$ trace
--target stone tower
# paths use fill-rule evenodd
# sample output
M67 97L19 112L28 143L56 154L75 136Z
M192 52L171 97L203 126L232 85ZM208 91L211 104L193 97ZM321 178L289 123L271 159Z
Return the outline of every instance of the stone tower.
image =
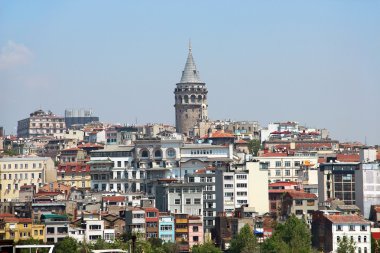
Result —
M203 121L208 119L207 110L208 107L207 102L207 94L208 92L205 83L201 81L200 77L193 59L191 45L189 45L189 51L187 59L185 66L180 82L176 84L176 87L174 92L175 96L175 102L176 128L177 133L183 133L189 135L189 131L195 126L198 121Z

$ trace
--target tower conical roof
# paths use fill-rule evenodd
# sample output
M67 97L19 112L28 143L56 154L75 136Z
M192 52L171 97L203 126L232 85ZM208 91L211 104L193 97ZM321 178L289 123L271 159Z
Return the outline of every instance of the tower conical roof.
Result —
M182 76L180 82L181 83L203 83L200 78L199 76L199 72L197 71L196 67L192 54L192 50L190 44L189 47L189 51L187 59L184 70L183 69Z

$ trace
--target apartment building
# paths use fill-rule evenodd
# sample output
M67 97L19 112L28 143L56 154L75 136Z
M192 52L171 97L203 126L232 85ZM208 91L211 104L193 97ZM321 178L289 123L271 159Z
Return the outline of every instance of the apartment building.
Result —
M305 184L318 184L317 173L318 156L314 153L309 154L307 157L302 154L296 154L293 156L289 156L285 153L267 153L262 156L251 158L261 162L267 164L268 170L268 174L270 182L286 181L288 182L292 181L295 182L299 181L300 177L300 172L303 171L305 175L303 175L303 180ZM307 164L307 170L305 169Z
M66 163L59 164L57 170L57 179L58 183L59 183L80 189L90 189L91 187L91 180L90 165L83 162L64 162Z
M238 169L231 171L216 170L216 212L224 212L228 215L231 215L235 208L239 208L244 205L255 208L256 212L265 213L269 211L268 177L268 172L266 164L256 161L249 161L244 164L242 169Z
M312 228L312 245L316 248L322 248L326 252L335 252L337 249L340 241L345 237L348 241L352 240L355 244L357 253L371 253L371 239L370 222L366 220L358 215L352 215L330 214L319 211L313 215Z
M143 191L142 186L143 188L142 180L145 176L144 172L132 166L134 158L133 156L134 148L133 146L126 146L110 145L101 150L94 150L89 153L91 157L89 162L91 174L91 188L95 190L102 191L129 192Z
M188 221L188 225L189 237L188 235L189 241L189 247L191 248L195 245L199 245L204 243L204 236L203 221L202 217L198 216L189 216Z
M47 243L57 243L57 242L62 240L66 237L69 236L68 229L70 221L69 221L67 216L65 215L51 214L42 214L41 217L41 221L43 225L44 223L45 228L44 232L46 236L44 238L44 242Z
M125 224L126 232L128 233L135 234L142 238L146 239L146 226L145 211L143 208L135 207L130 207L132 208L128 208L125 212L125 220L126 226Z
M18 218L11 214L1 217L0 218L0 239L5 240L12 240L15 242L22 240L27 240L31 238L38 240L43 240L45 234L44 231L44 224L33 224L32 219L28 218Z
M204 198L203 189L203 185L198 184L194 183L166 183L168 184L157 185L156 204L157 208L162 212L182 213L186 213L190 215L203 215L203 204Z
M145 173L145 177L142 177L146 186L145 192L150 195L155 195L155 189L157 185L157 180L169 178L173 178L173 171L178 171L180 156L180 148L183 142L181 135L175 134L167 134L169 135L153 137L139 138L135 141L135 164L136 168Z
M20 138L27 138L35 136L52 135L55 133L63 133L66 128L65 121L63 117L55 115L50 111L46 112L42 110L38 110L30 114L30 117L22 120L18 121L17 132L17 136Z
M144 207L145 211L146 229L146 237L147 239L152 238L158 238L159 236L159 211L157 208L151 207Z
M329 163L322 163L319 165L318 176L318 192L319 202L324 202L330 199L338 199L343 201L347 205L356 205L355 188L355 181L356 176L355 171L360 170L360 164L357 162L331 162Z
M24 185L36 185L36 191L45 184L51 182L56 181L56 172L54 167L54 163L52 159L47 157L23 157L21 158L17 157L15 158L0 158L0 178L1 182L0 187L0 197L1 201L18 201L19 199L20 187Z
M375 162L369 162L367 163L360 163L360 170L355 170L355 201L356 205L360 208L362 214L365 218L369 218L371 206L376 205L380 203L380 164Z
M195 185L200 185L203 189L203 210L204 228L206 232L210 233L212 229L213 229L215 225L216 207L216 203L215 180L215 169L211 167L212 168L208 168L196 171L194 174L189 174L185 176L185 182L191 183ZM185 199L186 203L191 203L191 200Z
M318 199L316 195L300 191L289 191L283 194L281 207L282 211L282 215L283 221L289 217L294 214L297 218L302 219L311 226L312 219L312 215L314 211L318 210Z
M176 243L178 243L180 252L189 252L190 248L189 241L189 215L184 213L178 213L176 214L175 215L175 239Z
M103 239L104 235L104 222L101 218L101 216L100 212L82 212L82 225L85 230L84 233L86 242L95 242L99 239Z
M198 144L185 144L181 147L180 162L180 166L179 170L173 170L175 177L179 179L183 179L186 174L194 174L198 170L203 169L208 167L223 168L227 168L232 161L236 158L233 153L233 144L225 146L212 145L208 143L202 143Z
M174 215L173 215L169 213L159 213L159 238L164 242L174 242L175 240L175 236Z

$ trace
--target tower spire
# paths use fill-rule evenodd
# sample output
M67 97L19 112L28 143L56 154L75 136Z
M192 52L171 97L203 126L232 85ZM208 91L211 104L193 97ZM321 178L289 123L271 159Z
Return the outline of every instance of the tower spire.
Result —
M182 73L182 77L181 78L180 83L203 83L200 79L198 71L197 71L195 63L192 54L192 50L191 41L189 38L189 50L187 60L184 69Z

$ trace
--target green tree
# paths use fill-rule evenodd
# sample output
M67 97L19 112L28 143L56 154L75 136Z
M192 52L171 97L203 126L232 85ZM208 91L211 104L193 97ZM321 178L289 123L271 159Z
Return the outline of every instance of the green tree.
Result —
M337 252L338 253L355 253L356 251L356 245L353 239L351 237L350 241L347 237L348 236L343 236L342 241L341 239L338 245Z
M55 245L54 249L55 253L77 253L78 249L78 242L73 238L69 237L65 237L64 239L55 244Z
M271 238L265 240L262 246L263 252L274 253L307 253L311 252L311 236L310 231L307 225L304 221L299 219L293 215L283 224L277 224L274 229L274 232Z
M34 238L30 238L26 240L22 240L18 241L17 245L44 245L43 241L42 240L32 239ZM48 248L40 248L39 247L38 252L42 253L46 253L48 252ZM20 250L19 253L30 253L30 249L26 248L27 249L18 249ZM33 253L36 249L32 249Z
M248 143L248 147L250 154L252 154L256 156L257 156L259 149L260 151L261 144L260 140L250 140Z
M251 253L256 251L258 245L256 237L255 237L251 228L248 224L245 224L241 229L239 233L231 240L231 245L228 251L230 253L239 253L243 252L246 253L250 252Z
M195 253L221 253L223 252L212 243L210 242L208 242L201 245L196 245L192 247L192 252Z

